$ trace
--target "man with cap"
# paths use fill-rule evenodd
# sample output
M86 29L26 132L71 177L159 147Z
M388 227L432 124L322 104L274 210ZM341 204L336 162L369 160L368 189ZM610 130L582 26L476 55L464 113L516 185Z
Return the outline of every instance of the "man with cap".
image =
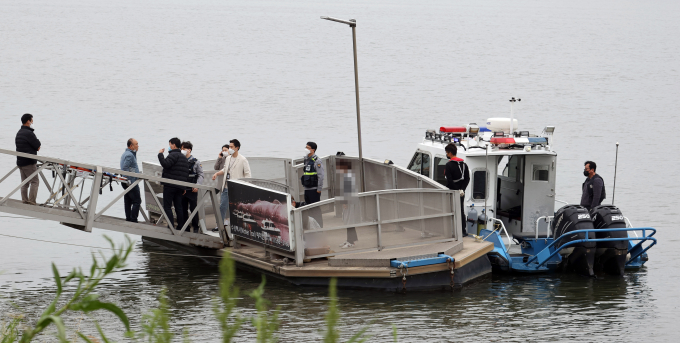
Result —
M321 193L325 176L325 171L323 161L316 155L317 145L315 142L307 142L305 149L305 156L303 164L303 175L301 178L301 182L304 189L304 199L306 204L309 205L320 201ZM323 221L321 216L321 212L319 208L315 208L310 215L316 219L320 226L323 226Z

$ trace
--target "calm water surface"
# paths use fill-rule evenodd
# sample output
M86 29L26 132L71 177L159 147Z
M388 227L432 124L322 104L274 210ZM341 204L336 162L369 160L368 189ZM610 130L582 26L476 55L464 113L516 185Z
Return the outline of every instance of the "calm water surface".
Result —
M620 142L616 203L636 225L657 227L660 244L650 252L650 262L641 271L618 278L606 276L593 280L571 275L491 276L457 292L393 294L370 291L340 291L343 338L369 324L375 341L390 341L391 324L397 324L401 341L671 341L680 332L676 319L680 313L678 231L680 186L677 179L680 124L677 117L680 85L680 3L676 1L296 1L0 1L0 146L11 149L21 113L34 113L36 132L43 143L41 154L116 167L128 137L140 140L139 160L152 161L173 135L193 142L198 159L212 159L228 139L239 138L244 156L299 157L307 140L317 141L320 154L357 153L350 29L318 18L322 15L356 18L365 156L406 164L426 129L481 121L494 116L508 116L510 96L523 98L515 113L521 127L537 133L546 125L556 125L559 199L578 202L584 160L596 160L609 192L613 185L615 142ZM217 342L210 302L217 289L217 268L192 258L154 254L166 250L141 244L138 236L129 267L101 286L102 298L122 305L138 328L142 314L154 306L160 289L167 287L176 329L188 327L196 342ZM33 318L52 297L49 262L53 261L64 271L77 266L89 267L91 248L32 241L0 236L0 309L2 314L19 312L12 303ZM299 288L271 278L267 285L267 297L282 309L281 341L319 340L328 298L325 289ZM95 230L91 235L45 221L12 218L0 213L0 234L97 247L106 246L103 233L122 243L122 235ZM81 321L81 330L93 333L95 318L120 339L120 324L106 314ZM239 271L238 284L244 295L258 285L261 276ZM0 174L10 170L14 160L0 156ZM252 312L253 302L246 295L241 303L244 316ZM246 325L239 340L254 340L253 329ZM68 318L73 333L81 318ZM12 188L3 182L0 193Z

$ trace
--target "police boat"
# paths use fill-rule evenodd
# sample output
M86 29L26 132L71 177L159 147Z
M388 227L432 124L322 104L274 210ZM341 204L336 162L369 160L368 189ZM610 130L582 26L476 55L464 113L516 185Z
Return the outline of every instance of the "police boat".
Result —
M424 138L417 148L407 168L446 186L444 173L447 160L444 147L453 142L457 147L457 156L465 161L469 169L470 181L464 195L464 210L467 216L467 232L477 239L494 243L494 249L487 254L494 270L530 273L553 271L572 271L591 276L598 272L620 275L626 270L638 270L648 259L647 251L656 244L655 229L647 227L633 227L618 207L603 204L590 210L555 199L555 189L557 161L557 153L552 149L555 126L547 126L538 134L519 129L518 120L507 118L488 118L485 125L443 126L437 130L426 130ZM563 205L556 210L556 204Z

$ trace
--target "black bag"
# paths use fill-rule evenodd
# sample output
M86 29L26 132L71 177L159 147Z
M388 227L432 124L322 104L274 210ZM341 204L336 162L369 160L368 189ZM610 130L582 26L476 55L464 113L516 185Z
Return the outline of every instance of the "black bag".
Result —
M313 188L318 186L318 175L303 175L301 178L301 183L304 187L309 188Z
M129 186L129 184L125 183L126 182L121 182L121 186L125 191Z

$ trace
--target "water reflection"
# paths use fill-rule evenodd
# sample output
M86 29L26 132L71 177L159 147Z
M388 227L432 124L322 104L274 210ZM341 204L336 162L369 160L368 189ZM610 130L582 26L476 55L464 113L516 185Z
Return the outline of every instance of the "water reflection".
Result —
M391 324L397 324L402 341L431 340L434 332L446 338L492 341L532 340L538 329L543 337L552 337L567 340L623 339L635 330L635 323L642 319L655 320L655 300L648 297L652 290L646 281L647 274L645 269L635 273L628 273L622 278L603 275L596 279L569 274L527 275L494 275L459 290L400 294L376 291L340 290L339 294L344 338L369 324L376 339L390 339ZM176 252L162 247L139 243L136 251L139 261L135 267L121 272L118 279L110 280L101 285L100 293L104 299L118 303L130 316L134 326L138 327L143 313L156 306L160 290L166 287L175 328L190 328L195 341L217 341L215 334L219 330L212 314L213 297L217 294L219 273L216 265L191 257L161 255ZM308 340L321 334L328 300L326 287L298 287L286 282L269 276L265 296L282 310L281 341ZM50 290L29 289L9 294L9 298L34 318L54 293ZM238 270L236 282L242 293L239 312L246 316L253 313L254 304L247 294L259 284L260 276L255 273ZM105 313L95 316L105 328L117 333L121 325ZM254 338L253 328L246 326L241 334L240 339ZM94 330L92 323L87 321L80 324L83 330ZM0 306L3 311L11 311L6 298ZM80 318L66 318L73 327Z

